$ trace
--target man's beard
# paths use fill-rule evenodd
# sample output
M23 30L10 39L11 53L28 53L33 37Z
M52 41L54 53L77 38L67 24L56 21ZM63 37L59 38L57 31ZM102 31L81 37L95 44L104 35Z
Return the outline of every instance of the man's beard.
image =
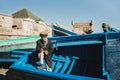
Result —
M42 38L44 42L47 42L49 40L46 38Z

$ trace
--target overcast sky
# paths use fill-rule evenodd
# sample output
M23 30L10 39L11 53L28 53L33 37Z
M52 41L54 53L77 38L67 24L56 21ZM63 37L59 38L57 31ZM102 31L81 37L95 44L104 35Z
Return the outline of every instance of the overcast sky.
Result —
M59 23L66 26L71 27L72 27L71 22L71 20L74 20L76 22L90 22L90 20L93 20L94 24L94 32L102 32L102 28L101 27L102 23L107 23L112 27L119 29L120 29L120 0L0 0L0 13L7 14L9 15L24 8L26 8L43 20L47 23L49 24L54 23Z

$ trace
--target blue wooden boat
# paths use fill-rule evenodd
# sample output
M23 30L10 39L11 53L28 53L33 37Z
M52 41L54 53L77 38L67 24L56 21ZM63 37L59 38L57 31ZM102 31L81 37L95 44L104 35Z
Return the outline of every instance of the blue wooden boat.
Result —
M118 40L119 41L120 36L120 32L112 32L108 33L102 33L94 34L80 35L68 36L49 38L54 44L54 49L55 47L52 57L52 62L53 60L52 67L52 72L49 72L44 69L45 70L38 70L35 65L39 65L39 63L36 59L35 56L34 49L30 50L13 50L11 53L10 57L6 58L0 58L0 62L3 64L12 63L8 66L10 69L7 73L8 75L6 76L10 77L10 80L110 80L110 77L108 71L107 73L106 56L106 47L109 43L109 40L113 40L114 41ZM13 76L10 75L15 75Z
M54 37L59 36L66 36L79 35L71 31L65 30L67 29L60 28L60 27L53 24L52 23L53 32L52 30L53 34Z

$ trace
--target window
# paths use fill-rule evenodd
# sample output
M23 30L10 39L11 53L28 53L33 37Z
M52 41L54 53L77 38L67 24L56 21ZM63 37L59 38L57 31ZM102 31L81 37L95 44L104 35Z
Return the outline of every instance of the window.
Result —
M4 17L1 18L4 19Z
M17 28L17 25L13 25L12 28Z

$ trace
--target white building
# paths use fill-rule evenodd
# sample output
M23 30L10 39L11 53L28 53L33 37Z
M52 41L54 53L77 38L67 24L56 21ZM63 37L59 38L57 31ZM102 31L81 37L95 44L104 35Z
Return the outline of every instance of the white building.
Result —
M4 14L0 14L0 28L4 28L2 27L7 28L12 28L13 20L12 16Z
M81 34L88 34L93 32L93 21L92 20L89 22L76 22L72 21L71 23L73 27L73 31L76 33Z
M50 27L42 20L26 9L23 9L13 14L11 15L13 16L2 14L0 14L0 39L6 39L15 38L23 36L27 36L40 35L38 34L46 29L50 30L49 31L49 36L52 36L52 28Z

